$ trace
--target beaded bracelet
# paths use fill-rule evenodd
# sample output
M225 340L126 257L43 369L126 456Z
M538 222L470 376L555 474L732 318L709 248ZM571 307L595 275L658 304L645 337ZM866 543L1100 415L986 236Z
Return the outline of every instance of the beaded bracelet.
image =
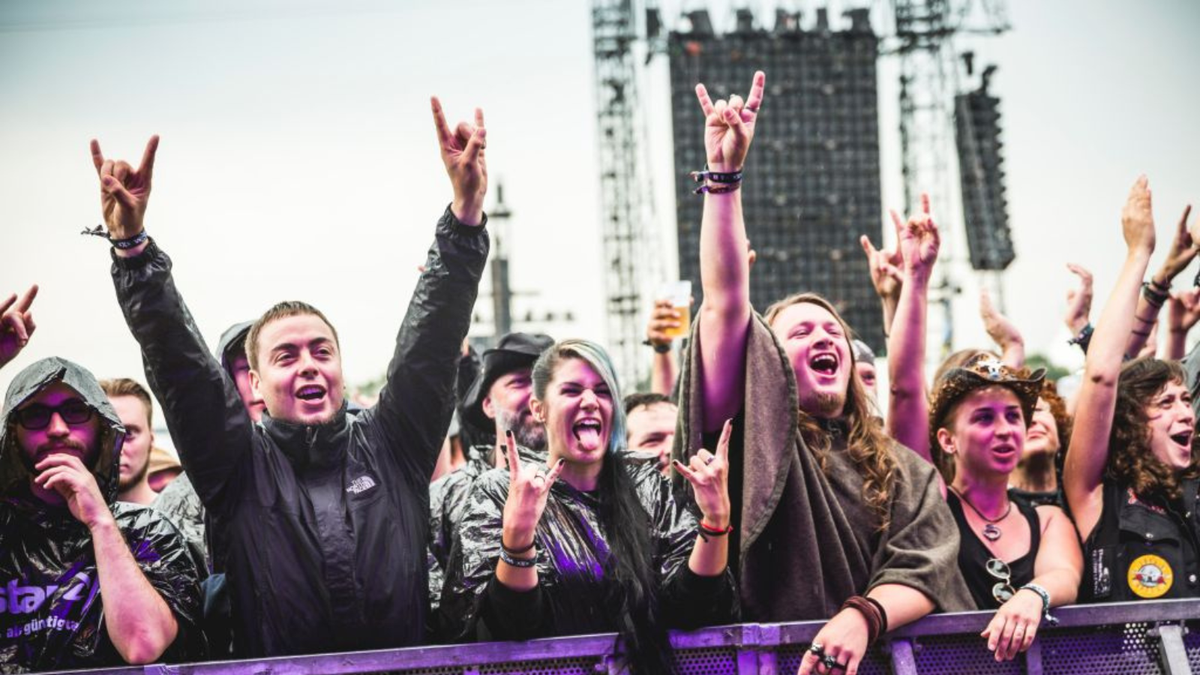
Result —
M1049 626L1057 625L1058 619L1050 614L1050 604L1051 602L1049 592L1043 587L1037 584L1029 583L1020 587L1018 590L1029 590L1035 593L1041 597L1043 606L1043 619Z

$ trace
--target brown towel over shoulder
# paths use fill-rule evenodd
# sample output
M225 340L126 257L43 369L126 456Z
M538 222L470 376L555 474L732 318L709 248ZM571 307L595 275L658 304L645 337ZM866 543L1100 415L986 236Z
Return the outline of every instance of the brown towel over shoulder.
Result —
M938 487L935 469L905 447L895 443L891 448L897 459L897 477L891 496L891 525L886 532L878 532L879 521L863 498L863 481L845 451L845 438L835 439L823 472L816 457L804 444L798 431L796 383L792 369L780 344L763 319L755 313L747 340L745 394L740 427L730 440L731 480L741 477L741 485L731 485L739 544L736 569L744 621L775 622L831 618L847 598L881 584L900 584L920 590L933 600L938 611L966 611L974 608L957 566L959 532ZM689 456L703 446L702 402L703 376L698 347L700 331L693 326L690 353L680 383L680 412L675 454Z

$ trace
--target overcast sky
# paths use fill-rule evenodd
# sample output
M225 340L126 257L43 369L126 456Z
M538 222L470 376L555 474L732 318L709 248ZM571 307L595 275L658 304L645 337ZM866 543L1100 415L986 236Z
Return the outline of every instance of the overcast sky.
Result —
M100 222L96 180L86 145L95 136L108 156L136 161L151 133L162 135L146 228L174 259L177 282L211 345L227 325L256 316L277 300L302 298L325 310L342 335L347 382L363 382L382 372L435 224L451 194L436 148L427 98L439 94L452 120L467 119L477 104L486 110L492 186L502 181L513 216L509 238L515 288L538 293L521 299L516 313L573 311L576 323L545 326L559 336L605 337L589 3L582 0L440 1L154 0L6 0L0 4L0 115L1 293L42 285L35 309L39 332L19 359L0 373L0 386L34 359L56 354L77 360L102 377L142 375L138 351L121 318L111 287L108 246L77 233ZM1123 255L1118 216L1129 186L1141 171L1150 176L1163 251L1184 203L1200 198L1200 110L1194 41L1200 26L1200 3L1189 1L1017 0L1009 4L1012 32L977 44L980 60L1000 65L992 90L1002 97L1010 207L1018 258L1004 279L1009 312L1026 333L1029 349L1072 364L1060 319L1071 278L1063 265L1068 259L1092 268L1097 277L1097 315ZM659 58L645 82L662 232L673 231L664 59ZM884 206L902 205L893 63L880 69ZM956 303L957 347L981 343L973 274L956 271L965 293ZM942 218L951 240L962 246L961 217L951 213ZM870 5L878 29L886 3L841 2L835 8ZM718 25L729 25L729 3L717 2L713 14ZM661 2L668 22L678 17L681 1ZM776 3L754 2L763 17ZM783 3L803 10L817 3Z

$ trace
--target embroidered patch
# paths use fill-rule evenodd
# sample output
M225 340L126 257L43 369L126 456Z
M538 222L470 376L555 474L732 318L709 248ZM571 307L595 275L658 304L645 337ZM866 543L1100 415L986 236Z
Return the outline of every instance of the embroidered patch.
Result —
M376 486L376 484L370 476L365 475L353 480L347 488L346 491L353 494L360 494Z
M1170 566L1163 558L1153 555L1144 555L1134 560L1128 571L1128 581L1130 589L1139 597L1150 599L1159 598L1168 592L1173 583L1173 572Z
M1138 498L1135 492L1130 488L1128 488L1128 499L1127 503L1130 505L1137 505L1152 511L1161 515L1165 515L1166 511L1162 507L1148 503Z

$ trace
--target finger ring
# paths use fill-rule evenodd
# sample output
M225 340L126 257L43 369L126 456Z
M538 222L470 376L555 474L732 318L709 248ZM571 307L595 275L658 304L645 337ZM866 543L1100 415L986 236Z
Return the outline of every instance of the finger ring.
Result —
M824 648L822 644L818 642L813 641L808 649L811 654L823 656L824 654Z
M704 460L704 465L709 465L715 460L715 456L709 456L708 458Z
M839 665L835 657L831 655L824 655L822 661L827 670L831 670Z

